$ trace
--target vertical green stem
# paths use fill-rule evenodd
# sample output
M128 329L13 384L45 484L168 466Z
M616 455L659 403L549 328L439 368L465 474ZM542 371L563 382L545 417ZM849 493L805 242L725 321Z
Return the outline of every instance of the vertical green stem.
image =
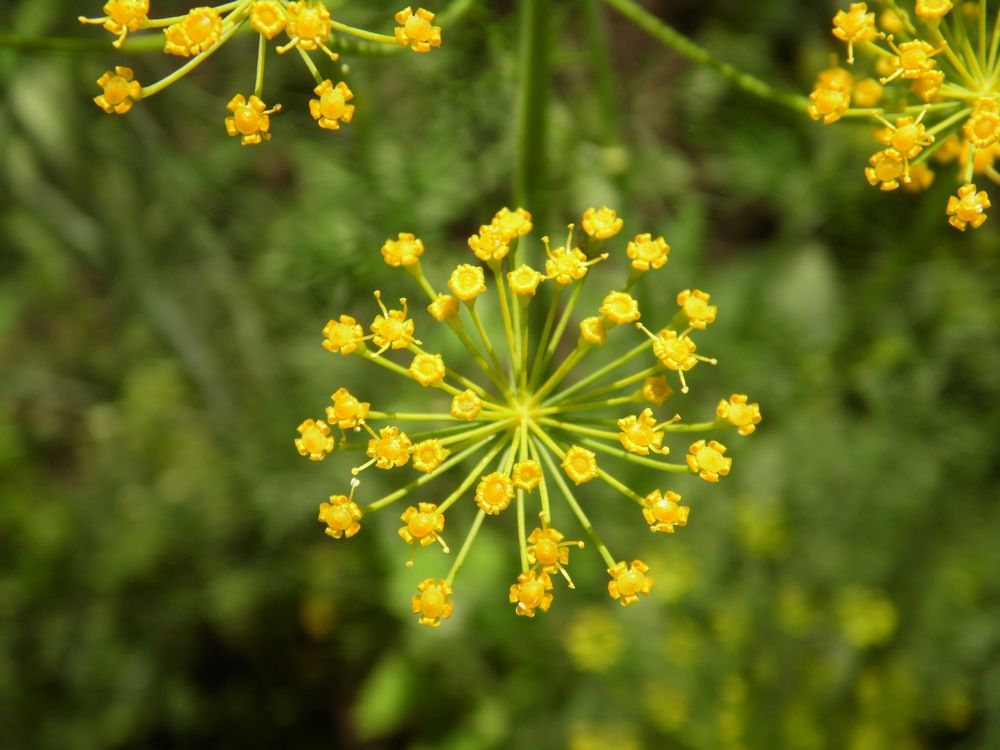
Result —
M466 538L456 558L454 563L445 580L451 586L473 543L475 538L478 533L486 514L482 509L480 509Z
M260 98L262 97L266 52L267 39L262 33L259 37L259 41L257 65L254 95Z
M545 187L547 128L546 108L549 90L548 49L548 28L550 0L519 0L519 10L521 23L520 40L520 96L518 108L518 138L515 183L515 204L525 207L536 217L536 223L544 223L547 212L547 197Z

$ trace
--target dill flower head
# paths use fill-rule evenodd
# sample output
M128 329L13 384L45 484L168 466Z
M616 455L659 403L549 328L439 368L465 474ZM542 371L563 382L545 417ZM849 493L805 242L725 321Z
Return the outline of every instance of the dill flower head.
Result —
M945 164L957 155L957 195L951 196L945 209L950 224L961 230L982 226L990 203L988 192L976 189L973 175L982 174L1000 184L1000 175L993 167L991 152L1000 139L1000 18L996 9L989 11L985 0L964 3L963 12L954 12L950 0L914 0L911 13L904 2L894 4L880 16L878 24L865 3L854 3L833 18L832 34L847 44L847 63L855 65L855 52L859 57L857 68L864 67L870 72L856 76L837 66L819 74L808 111L811 117L829 124L843 117L873 118L880 128L876 137L883 147L873 153L863 171L868 182L884 191L926 189L935 177L927 163L930 156Z
M730 473L733 462L725 445L707 436L713 431L732 430L748 436L761 421L759 406L740 393L718 402L715 415L703 422L684 423L676 413L659 413L675 393L672 379L687 393L685 374L716 360L697 353L695 341L718 316L707 292L687 289L676 291L677 309L669 320L647 320L635 284L646 272L660 273L670 248L663 239L641 234L612 253L595 254L621 227L623 220L607 207L584 214L586 230L578 248L571 225L565 244L553 250L545 239L545 274L535 270L542 258L529 258L519 239L532 230L531 216L522 209L501 211L469 240L470 262L459 264L446 281L453 295L442 295L421 269L422 241L408 233L386 241L381 254L389 267L403 267L428 297L428 316L412 316L404 298L400 309L388 310L376 290L377 309L368 310L371 334L363 336L362 311L329 320L322 345L332 353L354 355L350 362L383 370L371 392L334 391L326 422L304 421L295 444L301 454L317 461L331 452L358 456L340 478L350 482L350 496L335 495L321 505L320 520L334 539L355 536L367 514L414 495L400 517L399 536L411 549L407 565L419 564L415 554L451 554L442 536L448 509L461 501L477 513L445 579L424 578L411 602L420 624L436 627L452 614L452 586L484 522L517 529L510 554L521 566L507 593L517 615L532 617L553 606L559 577L572 589L570 550L585 544L565 537L573 527L587 534L608 572L610 597L628 607L649 594L655 580L642 560L625 561L612 554L589 519L584 484L601 484L616 497L635 528L671 534L688 523L690 510L667 477L685 475L715 483ZM582 292L592 266L613 256L624 261L627 279L584 304ZM398 488L382 497L368 497L363 473L371 468L399 473ZM426 406L420 412L396 411L381 377L397 378L399 390L416 394ZM469 357L449 356L448 365L432 343L432 328L456 338ZM648 470L636 490L618 478L622 462ZM678 432L697 434L675 446L685 460L669 462L669 437ZM483 305L495 305L500 328L488 329L479 313ZM624 355L605 355L610 336L632 342ZM529 326L531 304L544 304L538 331ZM533 530L524 523L529 511L541 522ZM341 441L330 436L330 425L342 428Z

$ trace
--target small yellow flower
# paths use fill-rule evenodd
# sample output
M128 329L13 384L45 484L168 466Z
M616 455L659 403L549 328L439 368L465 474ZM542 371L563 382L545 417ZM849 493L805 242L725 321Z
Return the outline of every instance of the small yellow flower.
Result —
M577 485L588 482L598 477L599 473L595 453L574 444L565 454L561 466L569 478Z
M461 264L452 273L448 282L448 286L460 300L467 302L474 300L478 295L486 291L483 271L480 267L467 264Z
M387 239L381 250L384 259L387 264L394 267L406 267L417 263L424 250L423 242L411 233L399 232L397 240Z
M382 427L378 436L370 439L368 443L367 454L369 458L373 459L377 467L386 470L405 465L409 461L412 444L407 435L394 426Z
M310 99L309 104L310 113L321 128L335 130L340 128L340 122L350 123L355 109L355 105L347 104L354 96L345 82L340 82L334 86L331 80L326 79L313 90L321 98L317 99Z
M745 436L754 432L761 419L760 409L757 403L747 403L749 397L739 394L733 394L729 401L721 400L716 411L718 417L729 421L738 428L738 433Z
M547 612L553 599L553 595L547 592L553 588L549 576L543 572L539 577L534 569L518 575L518 583L511 586L509 597L511 603L516 603L515 611L517 615L533 617L536 609Z
M387 311L381 300L380 293L376 292L375 294L383 314L377 315L370 328L373 334L373 342L380 348L375 357L390 348L395 349L405 348L411 344L420 342L413 338L414 328L413 320L407 318L407 302L405 298L400 298L400 303L404 309Z
M481 226L478 234L470 236L468 240L468 245L479 259L486 262L500 260L506 256L509 250L504 231L498 226L492 224Z
M953 4L948 0L917 0L915 10L917 15L927 19L940 19L945 15L953 8Z
M899 188L900 180L907 181L906 165L903 155L894 149L889 148L878 152L870 158L870 167L865 168L865 176L872 186L881 183L881 190L887 191Z
M318 420L306 419L297 429L301 437L295 439L294 443L300 455L307 456L312 460L317 461L321 460L328 454L334 450L336 440L330 435L331 429L325 422Z
M636 300L627 293L615 291L605 297L599 311L611 322L618 325L636 321L641 317Z
M933 135L926 134L925 126L921 123L919 118L915 121L912 116L897 118L895 126L879 116L879 118L886 126L886 130L881 139L883 143L909 159L913 159L921 152L923 148L933 143L935 139Z
M707 443L703 438L691 445L689 454L686 458L691 471L707 481L718 482L720 476L728 475L733 459L724 456L727 448L717 441L712 440Z
M449 295L439 294L436 300L427 307L428 311L435 320L439 322L443 322L457 315L459 311L459 304L455 297Z
M641 455L648 455L650 451L665 455L669 453L669 449L662 449L663 432L655 430L657 420L653 417L651 409L646 408L638 416L632 415L619 419L617 424L620 430L619 439L622 445L627 451Z
M683 373L690 370L700 361L705 361L716 365L716 360L695 354L696 346L692 340L686 335L680 335L675 331L668 329L662 329L657 337L637 322L637 324L653 341L653 351L655 355L665 367L678 372L682 386L682 393L687 393L688 389Z
M526 264L523 264L507 274L508 283L513 293L520 296L529 296L534 295L539 284L544 278L542 274Z
M935 70L930 70L914 80L910 90L919 96L926 102L931 102L937 95L944 82L944 75L941 71Z
M639 599L638 594L648 595L654 583L653 578L647 575L649 567L637 559L632 562L631 569L623 560L607 570L613 579L608 585L609 592L613 599L620 601L623 607L636 603Z
M968 184L958 188L958 197L950 196L946 212L949 216L949 223L964 232L967 225L971 224L973 228L978 228L987 219L985 211L991 204L988 196L985 191L976 192L976 184Z
M354 396L350 394L346 388L339 388L331 397L334 403L333 407L327 407L326 411L329 424L336 424L342 431L357 427L361 421L368 417L370 406L369 402L361 402Z
M357 505L346 496L342 495L331 495L328 503L321 503L318 520L327 524L328 528L323 531L332 538L339 538L343 536L349 538L358 532L360 528L359 521L362 515Z
M443 447L439 439L428 439L413 446L412 451L413 467L419 471L429 474L436 470L451 453Z
M695 290L684 290L677 295L677 304L681 306L689 320L690 327L702 330L716 319L717 307L713 305L709 305L710 295L697 289Z
M866 108L871 108L876 106L882 99L884 92L883 85L873 78L866 78L856 83L852 94L853 102L857 107Z
M650 233L636 235L635 240L629 242L627 246L627 255L632 261L632 266L636 269L643 271L660 268L667 262L670 248L662 236L652 240Z
M475 494L477 505L488 514L496 515L507 508L514 496L514 489L511 480L504 472L493 472L482 477Z
M323 50L332 60L338 59L338 55L329 50L326 45L332 29L329 11L321 0L304 0L295 2L290 2L287 7L287 25L286 32L290 39L289 43L276 49L280 55L297 46L303 50L313 51L318 48Z
M606 333L600 317L596 316L591 316L581 321L580 326L582 338L589 343L597 345L603 345L606 341Z
M568 285L575 280L583 279L587 272L587 259L583 252L578 248L567 249L566 247L559 247L553 251L549 248L547 238L543 238L548 256L546 263L546 271L548 278L554 278L558 284Z
M492 221L494 225L500 228L504 235L505 241L509 242L530 232L533 227L530 214L522 208L518 208L514 211L510 211L508 208L504 207L497 213Z
M218 11L211 7L198 7L189 11L181 21L171 25L164 30L165 40L164 53L186 57L198 54L208 49L218 41L222 31L222 19Z
M411 544L417 543L423 548L438 540L438 534L444 530L444 518L443 514L436 513L437 505L422 502L416 507L411 506L402 514L401 519L406 525L399 529L398 533L406 543Z
M686 526L690 511L689 507L680 505L682 497L675 492L667 490L665 494L661 494L660 490L655 490L645 497L646 506L642 511L643 515L653 532L659 532L674 533L674 526Z
M433 578L428 578L418 585L418 589L421 593L412 597L412 614L419 614L419 623L431 627L438 627L442 619L447 619L451 616L453 609L453 604L450 600L453 588L443 579L436 584Z
M482 402L478 395L472 390L467 390L453 397L450 413L453 418L470 421L479 415L482 410Z
M662 407L664 403L672 397L674 392L664 376L651 376L644 380L642 391L642 397L647 401L654 404L658 407Z
M129 31L135 31L145 26L148 21L149 0L110 0L102 7L106 16L95 19L90 19L81 16L78 20L85 24L101 24L107 31L120 36L112 45L119 50Z
M272 39L284 29L286 24L286 17L284 9L278 0L254 0L250 8L250 24L253 29L268 39Z
M338 321L330 320L324 328L322 332L326 339L322 342L324 347L333 353L350 354L356 350L363 337L363 330L353 317L346 315L341 315Z
M980 98L976 103L970 116L962 128L967 138L979 149L986 149L990 147L1000 139L1000 110L996 98Z
M887 39L891 48L896 52L896 56L891 58L892 74L880 79L881 84L885 84L899 76L905 79L918 79L930 72L937 64L932 57L942 51L944 47L935 48L927 42L922 40L915 40L902 43L897 47L893 41L891 34Z
M395 20L403 26L394 29L397 42L403 46L408 46L416 52L429 52L431 47L439 47L441 43L441 28L431 24L436 15L420 7L415 14L409 6L395 15Z
M141 88L139 82L133 79L133 71L128 67L116 66L114 73L108 71L97 81L97 85L103 88L103 93L94 99L95 103L107 113L123 114L131 108L134 101L141 97Z
M834 26L832 33L839 39L848 43L848 63L853 64L853 44L871 41L881 36L875 27L875 13L867 11L866 3L851 3L848 11L840 10L833 19Z
M421 353L415 356L407 372L416 382L426 387L441 381L446 376L446 367L440 354Z
M542 528L535 528L527 539L528 545L526 551L529 563L533 565L538 565L543 574L551 574L560 573L566 577L570 588L575 588L564 568L569 562L569 546L583 547L583 543L576 541L564 542L564 535L557 530L548 526L543 512L540 516L542 520Z
M240 136L242 145L260 144L262 140L268 140L272 137L269 131L271 114L280 111L282 105L276 105L271 109L267 109L266 104L255 95L251 95L248 101L239 93L229 103L227 107L234 115L225 118L226 130L230 136Z
M619 218L614 210L603 206L598 210L589 207L583 214L582 227L588 235L597 239L607 239L618 233L623 225L623 219Z
M515 463L512 472L512 481L514 486L525 491L530 492L540 483L542 476L542 470L540 464L531 458L526 460Z
M813 120L823 119L824 124L830 124L837 121L849 107L851 98L851 90L842 83L836 82L826 85L818 83L808 98L813 102L807 108L807 112Z

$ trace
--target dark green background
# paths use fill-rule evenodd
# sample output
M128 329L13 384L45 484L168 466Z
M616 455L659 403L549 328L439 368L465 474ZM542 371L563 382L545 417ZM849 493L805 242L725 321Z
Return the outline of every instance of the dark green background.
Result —
M947 225L943 207L957 182L946 169L926 194L883 193L867 185L861 170L876 146L867 123L829 126L750 100L606 11L615 106L601 108L580 2L553 2L546 202L533 237L560 230L591 204L618 207L627 226L580 304L588 311L625 273L624 241L641 230L662 233L673 247L669 264L639 286L644 319L667 320L680 289L709 290L721 312L698 346L721 362L691 372L692 393L676 406L689 421L709 417L719 397L744 391L761 404L765 420L752 437L726 436L735 468L718 486L682 476L675 484L692 508L691 523L673 536L650 535L632 503L588 485L581 497L616 555L650 562L658 584L649 599L625 610L607 598L605 567L593 549L572 552L575 593L559 585L549 614L516 618L506 592L518 569L513 517L489 522L456 582L456 615L436 631L420 627L407 608L417 580L442 573L439 553L428 551L409 572L395 507L371 517L350 542L326 538L315 519L318 502L344 489L349 457L311 464L293 451L294 428L343 385L384 409L422 403L422 389L377 387L364 363L331 355L319 346L324 322L345 311L370 319L376 285L388 297L421 296L409 277L382 264L381 242L403 230L424 238L426 271L441 287L450 268L471 258L464 239L513 198L519 27L514 3L478 2L431 55L346 58L356 118L338 132L321 131L307 113L312 81L296 55L270 56L264 99L282 103L270 143L244 148L224 133L225 103L253 87L254 42L237 38L191 76L117 118L91 104L101 72L124 62L147 84L177 65L163 55L0 54L0 748L612 748L967 749L1000 747L1000 516L997 511L1000 420L1000 204L980 230L962 234ZM724 58L784 89L806 92L836 46L828 28L836 5L800 0L649 2L650 9ZM72 19L100 12L100 1L0 3L0 29L27 35L104 38ZM343 19L386 32L396 6L381 2L332 7ZM451 342L420 312L417 333L433 350L450 351ZM454 547L472 514L461 502L448 522ZM366 478L370 497L393 476ZM189 6L162 2L163 14Z

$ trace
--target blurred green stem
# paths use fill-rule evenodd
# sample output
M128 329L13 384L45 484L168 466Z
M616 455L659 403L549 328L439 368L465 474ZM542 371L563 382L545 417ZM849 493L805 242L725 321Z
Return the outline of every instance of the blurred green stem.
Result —
M546 111L549 88L548 61L548 38L549 0L520 0L521 30L520 96L518 114L518 132L515 186L515 204L526 208L540 220L544 221L547 211L545 188L547 125Z
M707 50L690 40L644 9L633 0L605 0L603 1L655 38L697 64L711 68L742 91L756 97L799 112L805 112L810 103L806 97L778 90L756 77L743 72L732 65L716 58Z
M605 146L615 146L620 144L620 130L611 67L611 63L606 36L599 6L600 0L584 0L583 4L589 50L593 66L601 115L602 136Z

